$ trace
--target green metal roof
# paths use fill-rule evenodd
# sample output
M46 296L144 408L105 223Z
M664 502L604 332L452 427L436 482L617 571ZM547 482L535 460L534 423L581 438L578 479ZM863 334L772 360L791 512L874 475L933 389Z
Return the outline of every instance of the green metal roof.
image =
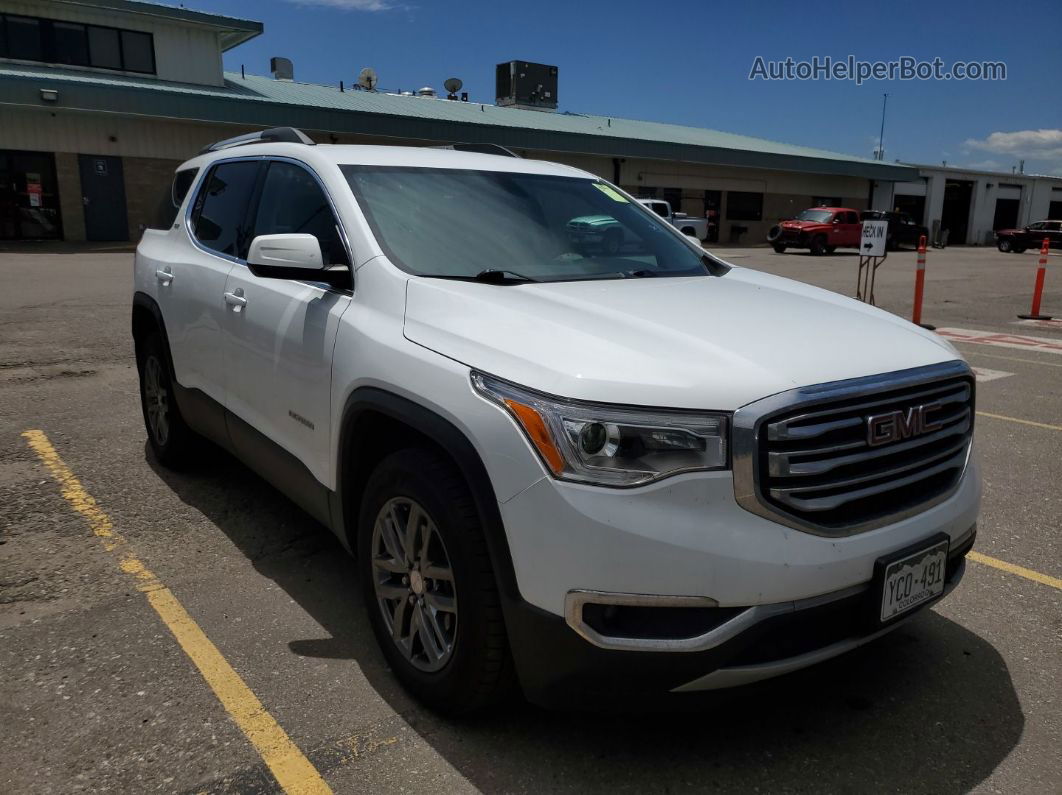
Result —
M917 169L838 153L701 128L619 118L568 113L551 113L481 104L350 90L341 93L337 87L226 73L226 86L216 88L139 78L40 67L0 66L0 102L40 106L39 88L59 88L59 107L261 126L290 125L306 129L443 142L491 142L512 148L692 162L864 177L885 180L910 180L918 177Z
M262 33L263 27L261 22L217 14L191 10L186 8L141 0L92 0L91 7L107 10L114 10L167 19L206 25L220 29L220 39L222 51L230 49ZM86 5L85 0L52 0L56 2L75 5Z

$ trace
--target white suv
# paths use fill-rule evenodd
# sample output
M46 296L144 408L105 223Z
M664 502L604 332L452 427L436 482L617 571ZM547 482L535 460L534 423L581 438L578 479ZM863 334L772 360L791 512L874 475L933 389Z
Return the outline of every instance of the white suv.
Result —
M725 264L618 188L578 169L460 146L447 149L315 145L296 129L280 128L216 144L180 167L159 228L146 231L137 249L132 323L150 446L164 465L195 463L203 436L237 456L332 530L355 556L370 620L389 664L406 687L437 709L461 713L488 704L516 683L537 703L564 704L728 687L772 677L840 654L882 634L956 587L974 538L981 483L972 450L974 378L956 350L942 339L895 316L827 291ZM572 220L604 216L624 230L621 246L608 245Z

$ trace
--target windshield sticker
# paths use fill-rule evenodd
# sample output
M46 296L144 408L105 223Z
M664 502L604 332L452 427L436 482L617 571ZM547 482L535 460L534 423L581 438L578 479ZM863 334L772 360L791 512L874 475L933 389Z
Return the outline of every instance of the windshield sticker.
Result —
M596 188L615 201L621 203L629 203L625 197L610 186L602 183L593 183Z

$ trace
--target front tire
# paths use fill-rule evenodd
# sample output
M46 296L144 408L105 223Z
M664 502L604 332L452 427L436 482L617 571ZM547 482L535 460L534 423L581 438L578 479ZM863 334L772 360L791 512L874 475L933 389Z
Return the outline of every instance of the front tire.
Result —
M508 693L515 682L497 585L479 516L470 492L459 470L441 454L430 450L411 448L388 455L374 470L366 486L359 515L358 564L362 590L374 634L395 675L413 695L436 710L449 715L466 714L491 705Z
M1011 253L1014 247L1010 239L1006 238L1001 238L998 242L997 246L999 251L1003 253Z
M773 250L777 253L781 254L786 252L787 247L783 244L776 243L772 244Z
M161 338L158 334L152 334L141 346L139 360L140 391L142 411L149 443L156 459L163 465L170 468L180 468L188 463L197 438L196 434L185 423L176 402L168 355Z
M810 253L815 256L821 256L827 253L826 237L822 235L817 235L812 238L810 245Z

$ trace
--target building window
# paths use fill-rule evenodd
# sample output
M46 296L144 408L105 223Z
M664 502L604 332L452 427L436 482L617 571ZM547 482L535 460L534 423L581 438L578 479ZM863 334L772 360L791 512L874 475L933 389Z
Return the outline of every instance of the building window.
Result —
M840 197L827 197L817 196L812 198L813 207L836 207L841 206L842 201Z
M113 69L121 70L122 66L122 56L118 29L88 26L88 37L91 55L91 65L98 68Z
M121 30L121 45L123 60L123 66L126 71L130 71L146 73L154 73L155 69L152 36L147 33L125 30Z
M38 61L43 59L43 51L40 21L32 18L13 16L5 16L5 47L4 51L7 56L13 58Z
M152 34L143 32L88 25L72 22L12 15L0 15L0 57L62 65L85 66L149 74L154 74L156 70Z
M727 194L727 205L726 214L727 220L740 221L762 221L763 193L730 191Z

